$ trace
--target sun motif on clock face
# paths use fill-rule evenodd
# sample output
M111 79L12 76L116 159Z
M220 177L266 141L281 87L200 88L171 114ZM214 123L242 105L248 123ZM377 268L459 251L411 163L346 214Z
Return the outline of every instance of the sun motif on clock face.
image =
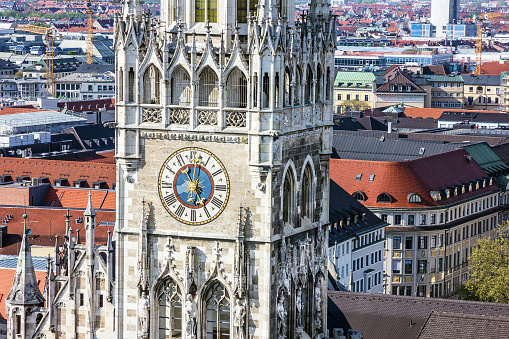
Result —
M229 177L223 164L214 154L204 149L195 147L189 147L177 151L168 157L161 168L158 181L158 190L161 201L166 210L178 221L191 225L199 225L207 223L218 217L227 205L230 192Z

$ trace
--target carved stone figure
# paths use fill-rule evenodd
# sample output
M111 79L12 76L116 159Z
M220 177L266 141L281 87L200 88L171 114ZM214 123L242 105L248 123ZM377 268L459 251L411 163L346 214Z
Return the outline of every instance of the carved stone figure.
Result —
M236 338L239 339L244 339L244 327L246 311L246 308L244 304L241 299L237 298L236 305L234 309L234 323L236 334Z
M196 324L197 308L194 300L191 294L187 294L187 300L185 309L186 315L186 338L191 339L197 338L196 337Z
M296 294L296 303L295 301L296 307L296 320L297 328L299 328L303 326L302 323L302 312L303 308L302 297L302 287L299 286L297 289Z
M316 321L316 327L319 328L321 327L322 311L322 299L321 282L319 278L316 279L318 279L315 284L315 291L314 295L315 299L315 307L316 311L315 315Z
M149 316L150 304L146 292L144 291L141 296L139 302L139 314L140 330L139 337L142 338L147 338L148 336L149 324Z
M281 291L278 300L276 308L276 310L278 318L278 339L282 339L286 338L286 329L287 325L286 322L287 312L285 306L285 298L284 291Z

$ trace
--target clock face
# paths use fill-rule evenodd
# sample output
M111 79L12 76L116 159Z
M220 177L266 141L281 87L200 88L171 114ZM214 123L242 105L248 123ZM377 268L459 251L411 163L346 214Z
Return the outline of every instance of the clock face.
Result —
M204 149L194 147L190 147L176 151L166 159L159 173L158 188L160 198L166 210L178 221L191 225L199 225L207 223L218 217L227 205L230 192L228 175L224 166L214 154Z

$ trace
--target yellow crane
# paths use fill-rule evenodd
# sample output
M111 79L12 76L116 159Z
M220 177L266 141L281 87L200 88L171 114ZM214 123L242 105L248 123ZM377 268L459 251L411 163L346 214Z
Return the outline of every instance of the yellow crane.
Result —
M92 0L87 0L87 12L86 10L87 18L87 53L86 51L87 57L87 64L92 64L93 62L93 17Z
M476 67L474 73L478 75L481 74L482 52L482 40L483 24L485 20L489 20L499 16L501 16L501 14L497 12L492 13L483 13L473 19L476 20L477 27L476 48Z
M46 73L47 85L46 89L47 97L52 97L54 92L53 85L54 78L53 69L53 30L50 28L32 25L18 25L15 29L37 34L41 34L45 36L46 44Z

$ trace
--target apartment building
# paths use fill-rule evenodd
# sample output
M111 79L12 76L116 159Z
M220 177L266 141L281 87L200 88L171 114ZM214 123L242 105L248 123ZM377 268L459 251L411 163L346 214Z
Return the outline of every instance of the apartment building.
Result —
M499 110L502 105L501 99L502 95L501 86L501 77L497 75L478 75L471 74L467 75L463 75L464 83L464 106L466 109L477 110Z
M375 75L371 72L349 72L341 71L337 73L334 83L334 110L335 114L340 114L347 110L355 110L366 109L374 107L374 101L373 88L375 79Z
M421 75L424 79L428 80L431 85L430 97L430 108L463 108L463 103L464 81L462 76L458 75Z
M384 161L331 159L331 180L342 186L345 190L389 225L385 229L386 244L383 257L384 263L383 292L392 294L437 297L442 296L453 291L456 286L467 279L469 273L468 256L479 238L486 236L494 236L498 220L500 190L495 181L474 159L464 148L407 161ZM500 171L507 171L508 167L499 161ZM498 172L491 172L494 176Z

